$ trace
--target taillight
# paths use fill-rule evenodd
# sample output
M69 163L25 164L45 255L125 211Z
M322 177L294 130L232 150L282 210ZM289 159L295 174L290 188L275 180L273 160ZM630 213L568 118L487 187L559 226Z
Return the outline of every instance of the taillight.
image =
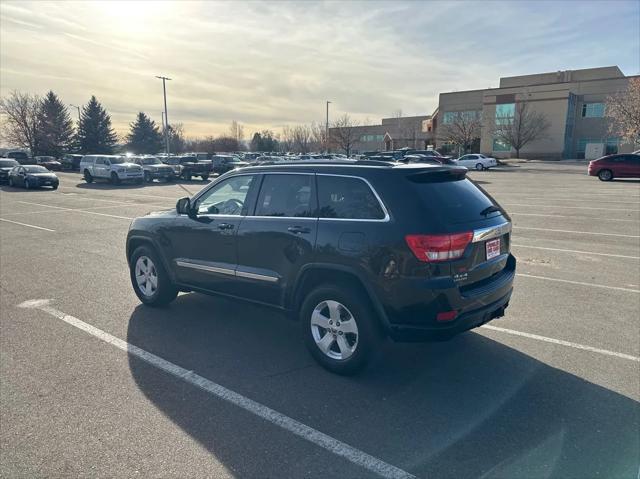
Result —
M473 238L473 232L460 233L440 235L407 235L405 238L407 244L418 260L425 262L438 262L461 258L466 248Z

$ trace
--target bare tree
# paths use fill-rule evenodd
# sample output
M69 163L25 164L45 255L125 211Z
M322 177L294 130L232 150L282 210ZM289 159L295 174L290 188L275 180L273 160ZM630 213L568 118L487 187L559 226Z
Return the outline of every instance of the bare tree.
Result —
M358 139L357 134L354 127L359 126L348 114L344 114L333 122L332 128L330 132L330 139L336 146L344 151L347 156L349 156Z
M530 103L525 100L516 102L514 116L506 115L496 116L495 123L492 128L492 134L495 139L516 150L516 158L519 158L520 150L526 145L535 140L544 138L551 125L545 114L531 110Z
M327 150L326 126L324 122L312 122L310 126L311 139L310 150L318 152Z
M286 125L282 128L282 132L280 136L279 143L279 148L281 152L287 152L291 151L294 143L294 134L293 129Z
M244 139L244 126L240 124L235 120L233 120L230 126L230 135L233 139L234 137L238 143L241 143Z
M481 121L478 115L474 114L472 115L465 112L461 112L455 116L451 123L443 124L438 128L438 140L453 144L464 150L465 154L471 148L472 144L480 139L481 131Z
M640 78L633 78L629 80L627 89L617 93L607 98L605 109L605 115L609 121L609 133L613 135L620 136L624 140L636 146L640 146Z
M292 133L293 144L293 148L295 152L304 154L309 152L310 141L311 139L311 128L307 125L299 125L294 127Z
M4 117L2 130L5 141L22 148L28 148L33 156L38 154L39 121L41 101L39 97L35 95L13 91L7 97L0 99L0 114Z

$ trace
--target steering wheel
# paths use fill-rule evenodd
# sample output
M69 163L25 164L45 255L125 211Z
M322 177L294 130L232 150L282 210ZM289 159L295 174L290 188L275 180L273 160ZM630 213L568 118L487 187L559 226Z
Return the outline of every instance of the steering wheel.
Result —
M223 214L233 214L241 212L244 206L243 201L235 198L230 198L224 202L224 206L220 209Z

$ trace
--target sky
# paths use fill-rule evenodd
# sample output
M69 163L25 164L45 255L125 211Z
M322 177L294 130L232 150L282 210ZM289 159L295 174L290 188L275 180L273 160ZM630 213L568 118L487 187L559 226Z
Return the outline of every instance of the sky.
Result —
M138 2L4 1L0 4L0 96L13 90L41 94L53 89L66 104L83 105L94 94L110 114L117 133L125 134L138 111L145 111L160 125L163 105L161 74L173 79L166 83L170 123L182 123L188 137L225 134L234 119L245 126L245 136L265 127L277 131L286 125L325 121L325 101L330 99L330 118L347 113L359 122L377 123L401 110L404 116L430 114L438 104L438 93L498 86L499 77L571 69L618 65L626 75L640 74L640 1L510 1L494 2L362 1L316 2L308 1L165 2L143 1Z

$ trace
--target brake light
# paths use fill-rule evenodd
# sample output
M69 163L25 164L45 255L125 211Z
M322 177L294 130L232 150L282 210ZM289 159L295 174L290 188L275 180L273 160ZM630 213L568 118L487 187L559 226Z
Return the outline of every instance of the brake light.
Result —
M457 311L455 310L451 310L453 311L441 312L437 314L436 319L438 322L442 322L451 321L455 319L457 315Z
M425 262L438 262L461 258L466 248L473 238L473 232L460 233L440 235L407 235L405 238L407 244L418 260Z

